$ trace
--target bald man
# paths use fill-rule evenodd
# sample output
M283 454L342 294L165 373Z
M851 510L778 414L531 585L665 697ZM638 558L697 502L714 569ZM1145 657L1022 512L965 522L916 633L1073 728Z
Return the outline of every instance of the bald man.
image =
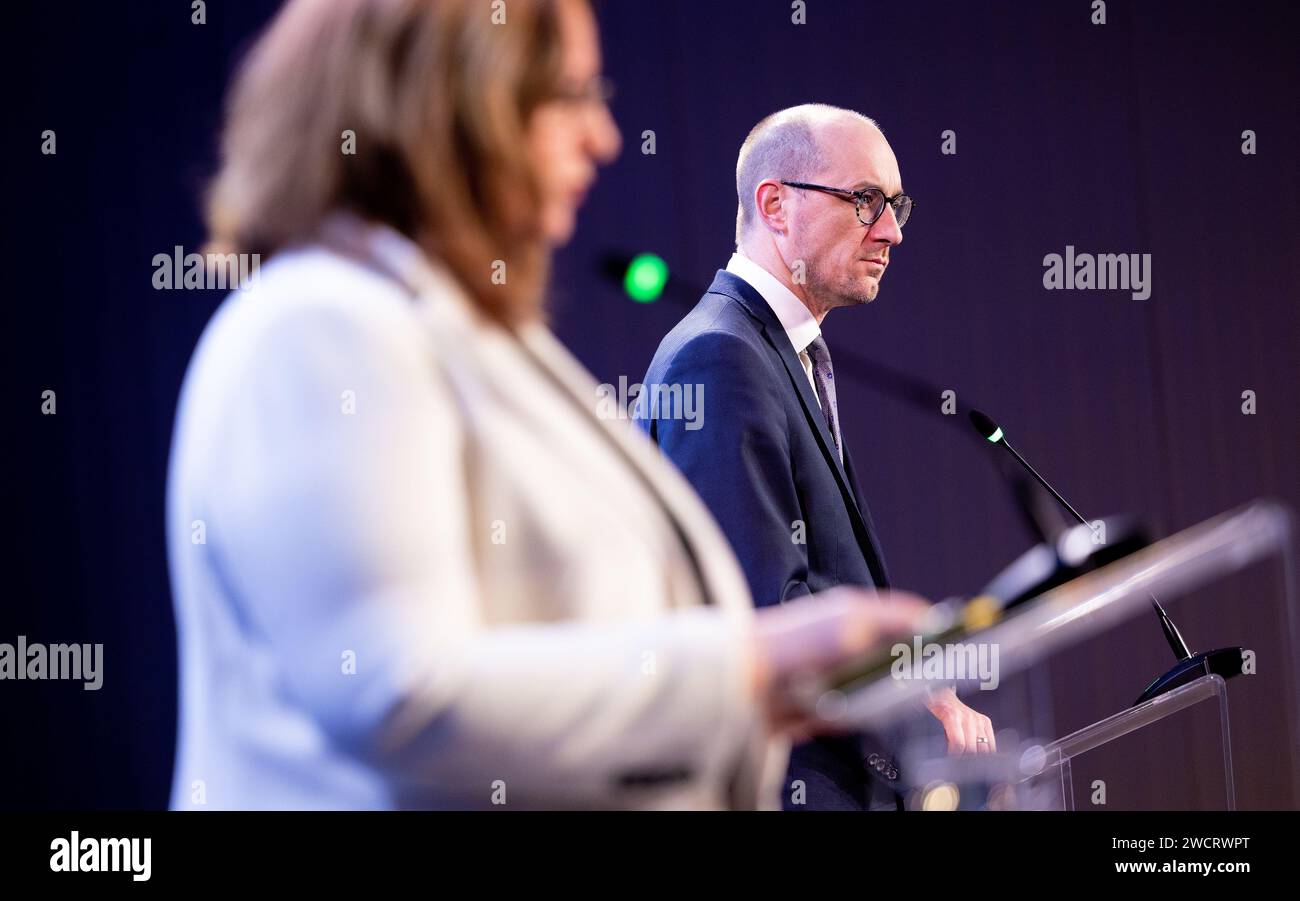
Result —
M742 564L757 605L775 604L842 584L888 587L889 580L883 554L844 439L831 354L821 334L825 317L832 309L865 305L875 299L911 209L892 149L875 123L859 113L816 103L782 110L758 122L740 148L736 172L738 203L736 251L695 308L663 339L642 384L691 387L707 399L707 416L684 418L679 409L653 402L667 393L643 390L633 411L638 423L690 480L728 536ZM900 806L901 774L888 749L856 735L817 740L794 748L783 801L786 809L863 809ZM992 723L945 690L933 696L929 709L943 723L950 752L989 752L995 748Z

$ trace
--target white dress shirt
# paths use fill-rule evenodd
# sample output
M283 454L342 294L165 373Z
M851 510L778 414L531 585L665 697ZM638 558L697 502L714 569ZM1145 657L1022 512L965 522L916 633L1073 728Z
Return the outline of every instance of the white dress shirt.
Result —
M820 335L820 328L816 319L802 302L778 279L759 264L736 251L731 257L726 270L741 278L758 291L777 317L785 331L806 373L816 399L817 395L811 360L806 348Z
M814 399L820 404L811 359L807 351L808 346L821 334L818 322L800 299L776 277L759 264L736 251L732 255L726 268L731 273L741 278L758 292L777 316L801 363L813 390Z

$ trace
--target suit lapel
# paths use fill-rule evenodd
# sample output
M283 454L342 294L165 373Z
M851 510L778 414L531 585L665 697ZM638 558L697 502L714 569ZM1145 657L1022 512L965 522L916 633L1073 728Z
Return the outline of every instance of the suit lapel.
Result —
M722 270L708 293L722 294L737 300L758 321L765 340L780 359L798 396L824 456L844 488L848 487L847 475L835 449L830 431L802 364L788 337L772 309L755 289L742 279ZM852 499L852 491L847 494Z
M755 288L739 277L725 270L719 270L708 292L729 297L742 305L757 323L768 345L781 361L802 405L806 417L816 437L823 456L835 477L858 536L860 545L876 583L882 587L888 584L883 558L865 502L859 496L855 482L845 464L850 462L847 449L843 463L836 451L826 419L814 394L812 386L788 336L771 308Z
M858 502L866 528L866 534L871 546L872 553L868 556L868 561L878 587L887 587L890 583L882 549L881 549L869 508L863 496L850 453L846 446L844 454L845 467L853 493Z

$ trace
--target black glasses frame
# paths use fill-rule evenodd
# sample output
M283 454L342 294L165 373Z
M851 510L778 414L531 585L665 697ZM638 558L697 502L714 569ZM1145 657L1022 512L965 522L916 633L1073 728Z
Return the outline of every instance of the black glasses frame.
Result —
M608 105L613 99L616 92L614 84L610 79L602 75L598 75L581 84L562 84L549 94L547 99L576 105L590 103Z
M860 223L868 228L883 215L886 205L892 208L897 219L900 201L907 201L907 214L898 220L900 230L908 220L915 207L915 201L908 195L902 192L891 197L885 195L879 189L871 188L857 190L838 188L808 183L781 180L781 184L798 189L811 190L829 194L855 203L855 212ZM884 201L878 214L864 218L862 210L866 204L867 193L876 193L881 195Z

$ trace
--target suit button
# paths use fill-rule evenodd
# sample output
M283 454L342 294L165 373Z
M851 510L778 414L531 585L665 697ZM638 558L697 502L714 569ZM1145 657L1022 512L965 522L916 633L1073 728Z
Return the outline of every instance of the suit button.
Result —
M868 763L873 766L877 766L880 758L878 754L872 753L868 759Z

